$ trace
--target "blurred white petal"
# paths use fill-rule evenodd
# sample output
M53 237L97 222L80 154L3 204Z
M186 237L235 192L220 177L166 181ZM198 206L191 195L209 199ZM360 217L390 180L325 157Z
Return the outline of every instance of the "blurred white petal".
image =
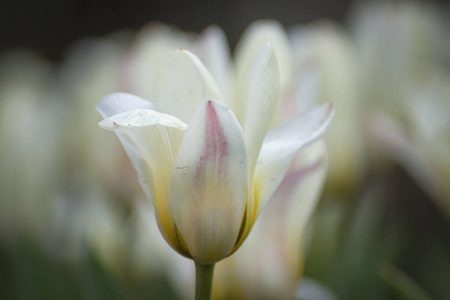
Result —
M109 95L102 98L96 106L97 111L105 118L107 118L120 113L137 109L148 109L155 110L155 105L148 101L144 99L131 94L125 93L114 93Z
M156 78L156 94L155 102L159 110L163 111L177 117L187 124L191 119L198 106L204 101L211 100L221 100L222 97L218 87L210 73L199 59L189 51L182 49L178 49L172 54L161 67Z
M280 76L280 88L282 95L287 89L291 83L293 63L293 52L286 32L281 24L274 20L260 20L254 22L248 26L242 35L236 47L235 54L235 61L238 81L242 80L245 75L246 70L253 57L255 57L263 45L270 43L273 47L279 64Z
M230 56L230 51L225 33L223 31L219 26L215 25L209 26L201 32L194 46L193 51L200 59L211 73L211 74L217 83L223 96L223 102L233 110L234 109L231 105L234 92L232 82L232 74Z

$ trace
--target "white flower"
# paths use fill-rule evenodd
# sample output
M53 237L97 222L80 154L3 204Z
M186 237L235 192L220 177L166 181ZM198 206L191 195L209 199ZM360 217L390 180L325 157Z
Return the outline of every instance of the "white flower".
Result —
M320 138L329 123L333 110L332 105L326 104L315 108L310 112L268 132L278 100L278 66L273 48L267 44L248 62L238 98L224 99L216 81L208 70L194 54L184 49L176 50L161 67L156 78L154 104L128 94L113 94L102 99L97 108L106 118L99 126L117 133L137 172L142 187L155 209L158 224L163 237L177 252L202 264L214 263L230 255L237 250L248 235L261 211L281 181L292 160L293 156L300 148Z

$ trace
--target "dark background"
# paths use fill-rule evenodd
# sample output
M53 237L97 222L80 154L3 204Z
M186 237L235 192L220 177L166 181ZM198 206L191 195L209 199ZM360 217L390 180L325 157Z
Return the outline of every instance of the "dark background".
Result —
M227 34L231 45L234 46L245 27L253 20L263 18L275 18L286 26L297 24L304 24L314 20L327 18L340 22L344 21L353 2L352 0L297 0L280 1L268 0L228 0L217 1L195 0L180 1L118 0L73 1L67 0L21 0L17 1L3 0L0 5L0 51L4 53L5 49L32 48L48 59L59 60L63 58L64 52L73 42L80 38L88 36L100 36L119 29L129 29L136 30L146 23L152 21L160 21L177 25L183 30L200 31L209 24L215 23L221 26Z
M245 27L253 20L264 18L275 18L287 27L296 24L304 24L319 19L330 19L344 24L351 10L359 0L222 0L215 1L201 0L187 0L183 1L169 0L63 0L1 0L0 5L0 54L10 49L25 48L32 48L48 59L61 60L65 51L77 39L88 36L100 36L119 29L127 29L136 30L142 27L146 22L157 21L178 25L183 30L200 32L206 26L214 23L220 25L226 33L233 48ZM422 1L429 2L448 3L448 0Z

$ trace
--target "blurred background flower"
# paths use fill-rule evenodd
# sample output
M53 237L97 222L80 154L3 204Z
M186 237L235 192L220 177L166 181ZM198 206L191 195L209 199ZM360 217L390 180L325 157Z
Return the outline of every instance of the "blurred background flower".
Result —
M93 108L101 97L114 92L129 92L151 100L155 94L154 78L157 70L174 49L185 48L198 55L230 98L236 93L233 77L240 74L239 60L245 61L259 43L272 42L280 64L281 82L280 105L271 126L282 123L315 103L333 102L336 113L324 141L327 151L327 174L323 175L320 151L300 153L290 171L310 165L318 166L309 176L301 177L292 191L282 188L291 185L293 176L288 176L274 196L241 250L243 254L217 263L216 299L278 299L296 294L299 299L448 299L450 295L450 189L450 81L449 5L444 2L384 1L230 1L226 2L120 1L71 2L24 0L1 4L0 85L0 299L188 299L192 294L193 270L188 260L177 255L160 236L152 210L140 188L131 164L115 137L104 133L96 124L102 119ZM274 21L251 22L259 19L278 19ZM233 65L227 63L231 56L237 62Z

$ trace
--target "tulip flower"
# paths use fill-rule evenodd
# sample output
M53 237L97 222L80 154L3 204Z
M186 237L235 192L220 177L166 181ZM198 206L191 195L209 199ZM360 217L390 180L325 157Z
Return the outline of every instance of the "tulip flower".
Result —
M300 149L321 137L328 125L333 112L332 104L324 104L267 133L278 99L278 68L276 56L271 45L266 44L248 66L241 95L239 111L240 119L222 101L222 96L213 77L199 59L187 50L179 49L163 64L158 73L154 104L135 96L127 94L112 94L101 100L96 108L107 118L98 124L103 128L116 132L137 171L141 186L155 209L157 223L163 236L170 246L180 254L195 261L198 279L196 295L197 299L208 298L211 291L210 282L203 287L202 279L211 281L214 263L234 253L243 243L261 211L281 181L295 153Z

